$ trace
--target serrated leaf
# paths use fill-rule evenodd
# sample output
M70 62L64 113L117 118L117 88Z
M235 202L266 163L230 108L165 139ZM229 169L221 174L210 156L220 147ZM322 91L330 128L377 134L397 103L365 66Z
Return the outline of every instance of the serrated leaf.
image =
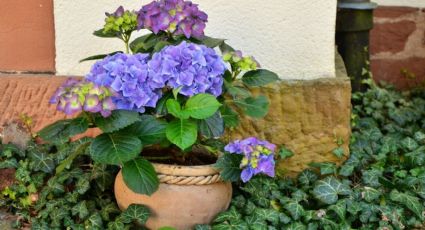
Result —
M338 199L338 195L347 195L351 193L351 192L350 188L346 185L342 183L336 178L332 176L329 176L325 178L325 179L317 181L313 191L313 195L319 200L327 204L332 204L336 203Z
M153 116L149 115L142 115L139 121L134 123L121 131L124 133L130 133L136 135L141 141L143 145L148 145L160 143L162 141L166 138L165 133L166 128L167 124L165 121L157 119Z
M216 98L216 97L210 94L197 94L197 95L190 97L186 103L185 106L184 110L188 112L192 118L199 119L205 119L215 114L221 105Z
M221 137L224 133L224 122L222 117L221 116L220 112L216 112L214 115L206 119L198 121L198 125L200 133L207 138L216 138Z
M233 110L233 109L228 106L223 106L220 111L221 111L221 114L224 121L225 126L228 127L233 128L239 126L240 121L239 116L239 114Z
M194 121L187 119L177 119L167 124L166 131L166 136L169 141L176 145L181 149L183 150L191 146L196 142L197 136L197 123Z
M88 128L88 122L86 118L82 117L77 117L77 118L65 120L61 120L49 125L37 133L43 140L57 144L62 144L68 141L72 137L78 134L85 132Z
M159 180L154 168L152 164L148 161L142 158L138 158L125 163L122 169L122 173L125 184L133 191L140 194L145 194L150 195L154 193L158 188L159 184Z
M242 79L243 83L251 87L262 86L272 83L278 80L279 80L279 78L277 74L268 70L262 69L256 69L258 70L254 70L246 72L242 77Z
M175 99L168 99L166 102L166 106L168 113L172 114L174 117L182 119L187 119L190 117L190 113L185 110L182 110L180 103Z
M137 112L126 110L114 110L110 116L105 118L99 115L95 117L94 121L97 127L98 127L105 133L111 133L117 131L126 127L140 120L139 114Z
M139 224L145 224L150 215L150 209L145 206L136 204L132 204L120 215L120 219L125 223L130 223L134 221L138 223Z
M240 176L242 171L240 168L240 164L243 156L242 155L225 153L218 159L215 165L216 168L220 169L220 175L223 180L228 181L235 182L240 180Z
M137 157L140 153L142 149L142 145L140 140L137 137L130 134L114 133L104 133L104 134L97 136L91 144L90 149L90 153L93 160L99 163L107 164L122 165L126 162L131 160Z
M267 115L269 108L269 103L268 98L262 95L255 98L253 97L249 97L244 99L240 99L234 100L234 102L238 107L242 109L245 114L251 117L256 118L262 118Z
M107 57L107 56L111 56L116 54L119 53L123 53L120 51L114 51L116 52L112 52L107 54L100 54L94 55L84 58L80 60L79 59L79 63L85 62L86 61L90 61L103 59Z

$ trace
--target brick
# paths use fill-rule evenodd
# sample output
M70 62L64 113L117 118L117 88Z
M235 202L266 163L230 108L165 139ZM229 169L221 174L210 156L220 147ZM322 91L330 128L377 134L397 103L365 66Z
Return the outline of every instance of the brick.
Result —
M403 51L406 43L410 35L416 30L416 26L415 22L405 20L399 22L393 23L375 24L373 29L371 32L371 38L370 42L371 50L372 55L382 52L386 52L397 53Z
M374 10L374 17L381 18L396 18L419 11L419 9L418 8L406 7L385 6L381 6Z
M1 21L0 26L0 71L42 71L51 72L55 71L55 52L53 8L53 0L2 0L1 4L0 17Z
M425 84L425 58L410 58L402 60L371 60L371 66L375 81L383 81L391 83L395 85L399 89L406 89L413 88L417 86Z

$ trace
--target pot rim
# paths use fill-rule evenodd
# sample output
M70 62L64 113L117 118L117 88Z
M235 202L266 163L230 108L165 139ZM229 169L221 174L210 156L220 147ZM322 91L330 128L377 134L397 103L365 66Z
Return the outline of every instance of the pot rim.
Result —
M214 164L204 165L194 166L172 165L170 164L152 163L153 167L154 165L155 171L159 174L169 175L182 176L207 176L219 174L220 172L216 167L215 169Z

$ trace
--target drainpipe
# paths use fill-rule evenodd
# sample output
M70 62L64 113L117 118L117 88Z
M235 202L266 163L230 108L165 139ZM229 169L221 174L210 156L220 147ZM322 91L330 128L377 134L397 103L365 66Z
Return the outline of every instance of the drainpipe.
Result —
M363 70L370 71L370 66L369 62L370 58L369 47L369 33L373 26L373 11L378 5L369 1L371 0L338 0L338 5L336 29L336 43L338 47L338 50L344 61L348 75L351 79L353 92L358 91L364 91L368 88L361 81L368 77Z

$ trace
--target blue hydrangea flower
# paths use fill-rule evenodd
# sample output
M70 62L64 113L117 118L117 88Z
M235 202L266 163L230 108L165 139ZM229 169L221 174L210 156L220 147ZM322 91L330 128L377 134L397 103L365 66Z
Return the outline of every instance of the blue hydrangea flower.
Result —
M95 63L90 72L86 77L87 80L97 84L95 85L108 86L114 90L115 94L112 98L113 102L118 109L131 110L143 113L145 111L145 107L155 107L162 94L161 90L165 82L158 81L158 79L153 79L148 74L148 61L149 55L145 54L137 54L133 55L120 53L117 53Z
M159 52L154 54L151 61L148 62L149 70L149 75L154 83L155 87L162 87L167 86L176 89L180 88L179 93L186 96L192 96L201 93L208 93L217 97L222 94L223 77L226 67L221 57L212 49L205 46L192 43L183 42L176 46L169 46L165 47Z
M264 174L271 177L275 177L275 165L274 154L276 146L266 141L260 140L254 137L250 137L243 140L237 140L225 146L225 151L226 151L232 154L239 154L244 156L240 165L242 169L241 178L244 183L248 181L255 175L260 174Z

